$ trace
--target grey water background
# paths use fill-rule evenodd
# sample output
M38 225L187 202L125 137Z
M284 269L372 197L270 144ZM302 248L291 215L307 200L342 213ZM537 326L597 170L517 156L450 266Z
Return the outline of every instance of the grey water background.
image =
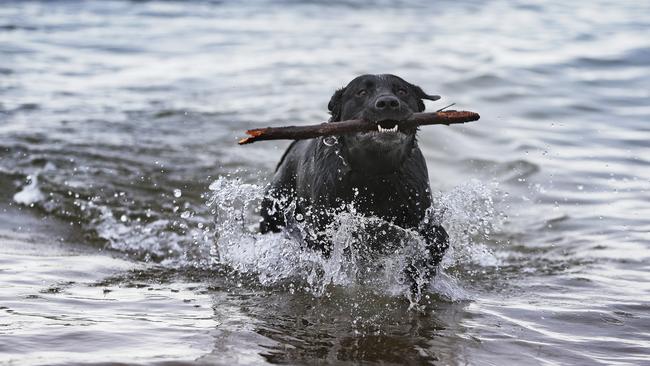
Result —
M25 365L115 362L151 364L173 361L213 364L316 363L358 363L471 365L650 365L650 26L648 2L453 1L256 1L238 2L18 1L0 3L0 363ZM300 289L301 271L276 281L270 275L295 269L289 259L277 265L248 257L247 242L228 241L232 264L219 262L217 210L230 208L228 198L247 200L247 188L262 188L288 142L265 142L239 148L235 142L245 129L257 126L312 123L327 120L326 104L333 91L361 73L395 73L444 99L427 105L430 111L455 101L455 108L479 111L481 121L461 126L423 128L419 134L434 193L450 213L445 219L455 243L422 308L413 308L403 294L332 284L323 295ZM242 273L231 271L238 259L253 268ZM256 215L241 211L245 225L254 226Z

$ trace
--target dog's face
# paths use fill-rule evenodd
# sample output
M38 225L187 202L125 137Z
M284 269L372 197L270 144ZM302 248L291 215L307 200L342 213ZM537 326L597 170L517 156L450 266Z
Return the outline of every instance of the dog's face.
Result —
M406 129L401 128L401 122L407 119L415 112L423 112L425 107L422 99L437 100L439 96L426 94L421 88L393 75L363 75L354 79L345 87L336 91L329 102L328 107L332 115L331 122L353 119L362 119L375 122L377 126L377 131L347 135L343 137L352 158L361 163L369 156L374 160L390 160L385 162L390 163L404 154L409 150L415 140L416 128Z

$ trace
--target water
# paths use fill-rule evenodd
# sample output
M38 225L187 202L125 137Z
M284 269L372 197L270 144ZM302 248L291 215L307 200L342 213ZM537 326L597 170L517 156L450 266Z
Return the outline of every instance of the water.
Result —
M0 364L56 364L113 362L158 363L169 361L227 364L373 363L650 365L650 218L650 47L649 5L643 2L585 3L502 1L478 2L200 2L3 2L0 12ZM376 268L351 253L353 228L373 222L351 214L341 218L342 228L332 233L341 255L335 260L322 258L282 235L259 236L255 231L255 205L287 142L266 142L240 147L234 143L246 128L287 123L312 123L327 120L326 104L333 91L360 73L395 73L444 99L427 105L430 111L455 101L457 108L478 111L481 121L461 126L423 128L419 135L438 209L452 238L452 248L443 261L443 270L420 299L409 298L398 273L404 257L398 253L378 259L384 267ZM404 232L405 240L417 250L418 238Z

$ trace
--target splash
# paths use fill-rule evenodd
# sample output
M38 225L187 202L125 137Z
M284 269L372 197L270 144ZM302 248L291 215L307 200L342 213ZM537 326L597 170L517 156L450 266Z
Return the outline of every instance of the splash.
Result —
M366 217L358 213L352 203L339 210L324 233L332 245L329 257L307 247L301 237L286 232L262 235L258 231L259 217L258 206L264 195L266 184L245 183L242 179L229 176L215 180L204 195L204 205L193 205L185 201L183 192L172 186L167 193L168 201L156 203L156 208L150 208L147 202L137 202L128 193L120 192L109 198L57 189L47 179L39 180L35 174L14 198L17 203L29 204L78 223L87 232L90 239L96 239L106 248L124 253L137 260L154 261L166 266L211 269L230 269L253 278L263 286L286 286L290 291L299 290L322 296L337 288L360 289L381 295L410 297L411 279L404 274L406 268L427 255L425 241L414 231L395 226L375 217ZM470 181L447 192L437 194L429 216L440 220L450 235L451 244L434 279L430 281L421 276L415 280L420 288L454 300L467 299L469 295L462 289L462 282L445 272L449 267L471 263L481 266L498 266L498 261L489 249L500 220L494 199L497 188L477 181ZM384 245L391 250L380 253L365 248L368 241L376 241L370 228L385 227L396 234L391 236L395 242ZM411 301L417 303L421 297L419 292ZM302 227L302 234L309 233L309 228Z
M13 199L16 203L21 204L27 206L34 206L34 204L43 200L44 196L39 187L38 182L38 174L28 175L27 180L30 182L22 188L22 190L14 194Z
M241 273L254 275L262 285L289 284L290 290L298 287L322 297L333 286L353 287L361 286L366 290L392 295L410 295L409 283L403 271L414 258L422 258L426 252L425 241L416 232L395 226L375 217L366 217L356 212L353 203L334 216L335 221L326 228L325 234L333 246L330 255L325 257L321 252L310 249L296 236L287 232L264 234L257 233L257 207L264 195L265 186L245 183L238 179L221 177L210 185L211 195L207 203L215 216L215 244L211 253L214 264L228 266ZM486 240L496 228L498 221L492 198L493 188L474 181L460 186L448 193L437 195L433 217L440 217L451 237L451 247L441 266L439 275L427 285L429 290L454 300L466 299L468 295L451 276L444 274L444 268L467 260L484 265L493 265L497 260L481 240ZM364 236L365 228L378 226L387 223L391 229L398 232L399 243L390 243L387 247L396 248L387 254L372 253L364 248Z
M145 223L138 215L134 218L126 214L115 215L113 210L103 205L96 205L91 202L84 202L85 211L94 212L89 226L93 229L94 234L105 243L105 247L125 253L137 259L158 262L165 266L176 267L193 267L205 269L211 267L210 252L213 246L212 231L210 226L202 222L201 218L196 219L189 209L170 217L150 215L152 219Z
M474 179L455 187L450 191L438 194L434 199L433 217L440 217L450 237L450 247L443 260L442 266L446 268L457 264L472 263L482 266L496 266L500 263L497 258L488 247L487 243L494 241L493 235L499 231L505 219L505 214L496 209L495 197L499 197L498 183L486 184Z

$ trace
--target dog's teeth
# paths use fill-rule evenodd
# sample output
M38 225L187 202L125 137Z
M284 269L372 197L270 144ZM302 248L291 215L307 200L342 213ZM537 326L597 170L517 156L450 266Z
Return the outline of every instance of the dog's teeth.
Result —
M394 127L390 128L384 128L380 125L377 125L377 128L379 132L385 132L383 133L392 132L396 132L398 131L398 127L396 124Z

